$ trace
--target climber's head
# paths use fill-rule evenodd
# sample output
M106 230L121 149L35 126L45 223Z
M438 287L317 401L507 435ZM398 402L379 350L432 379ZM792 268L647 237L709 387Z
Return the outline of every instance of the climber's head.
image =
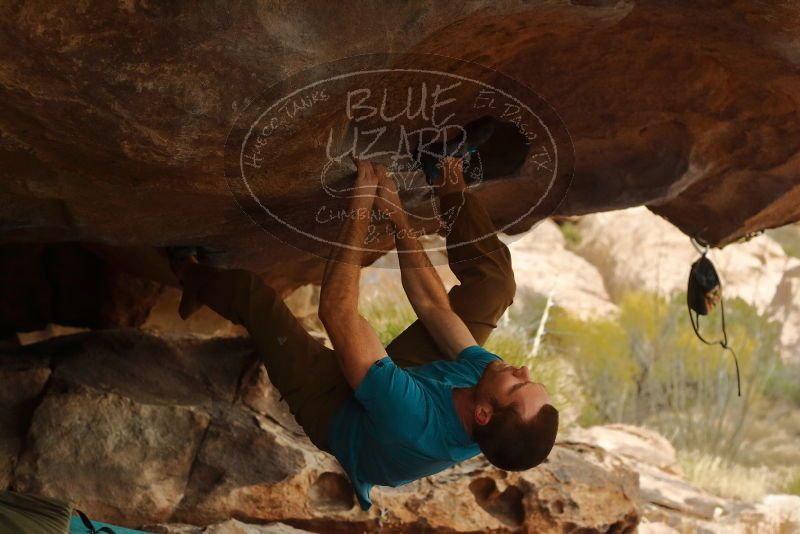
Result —
M558 412L552 405L546 390L542 384L530 381L527 366L515 367L496 359L487 366L475 390L475 407L473 415L473 438L489 461L495 466L505 470L522 471L540 464L549 454L555 441L558 427Z

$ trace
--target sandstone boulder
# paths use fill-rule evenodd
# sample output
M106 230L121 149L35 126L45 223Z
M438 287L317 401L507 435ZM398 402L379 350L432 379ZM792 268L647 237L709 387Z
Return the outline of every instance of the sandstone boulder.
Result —
M577 252L600 270L610 295L617 301L625 291L644 290L666 295L686 289L690 266L699 256L686 235L663 219L642 208L624 210L590 215L581 218L578 225L582 237ZM744 243L731 244L721 250L713 249L707 254L717 268L723 283L723 295L741 297L762 312L766 310L785 271L796 265L800 265L800 260L788 257L780 246L768 236L762 235Z
M796 495L766 495L760 502L756 504L756 516L754 519L768 526L783 530L796 529L800 530L800 496ZM759 513L762 517L757 517Z
M504 237L511 253L518 294L529 291L542 296L552 298L553 303L582 318L605 317L616 314L618 310L606 291L603 278L596 268L582 257L567 249L563 235L556 224L549 220L545 220L521 237L516 236Z
M574 434L578 439L594 443L618 455L630 467L639 473L640 494L643 506L668 509L677 511L678 515L710 520L714 519L727 511L728 505L724 500L714 496L692 485L681 478L682 471L676 457L675 450L669 442L657 433L646 429L628 425L617 424L586 429L574 429Z
M80 507L95 517L124 518L127 523L167 519L176 505L191 469L194 455L208 423L207 415L186 407L161 405L144 405L122 396L85 387L54 384L36 410L29 434L29 440L21 455L15 472L14 485L19 491L37 493L80 502Z
M660 434L647 428L624 424L608 424L610 425L595 426L585 429L575 428L573 437L578 438L597 445L624 458L639 464L646 464L672 475L683 476L683 471L678 462L676 452L671 443Z
M27 431L33 411L38 403L38 398L51 374L50 368L44 365L31 365L26 361L24 364L12 364L0 366L0 408L0 475L0 488L6 488L11 484L13 472L16 465L22 443Z
M753 532L792 532L800 527L800 497L792 495L767 495L759 502L746 502L722 499L682 479L682 470L677 460L675 449L664 437L649 429L622 424L570 429L569 438L595 444L616 455L629 467L639 474L639 506L643 519L638 528L638 532L653 534L670 534L682 532L700 532L749 534Z
M781 350L783 360L800 366L800 265L785 271L770 305L770 314L782 324L781 335Z
M150 525L146 526L147 531L157 534L304 534L311 531L301 530L282 523L271 523L263 525L247 524L235 519L231 519L226 521L204 527L182 524L172 524Z

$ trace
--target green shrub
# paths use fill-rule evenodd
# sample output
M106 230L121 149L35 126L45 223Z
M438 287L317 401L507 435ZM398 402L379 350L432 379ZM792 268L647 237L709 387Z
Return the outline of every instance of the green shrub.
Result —
M787 255L800 258L800 227L795 224L768 230L767 231L767 235L779 243Z
M384 346L388 344L412 323L417 319L416 315L407 298L375 297L359 303L359 311L367 319L376 331L381 342Z
M568 248L573 248L581 244L582 236L580 230L577 225L568 221L564 221L559 227L565 239Z
M785 493L796 495L800 495L800 474L799 474L787 483L783 490L784 494Z
M755 309L740 299L726 300L726 317L730 344L738 355L742 381L742 398L736 397L736 379L732 354L716 346L707 346L697 339L689 323L684 294L669 300L652 295L631 293L622 298L620 304L621 313L618 320L581 321L562 313L553 315L547 340L549 348L572 362L586 390L586 403L581 415L581 424L622 422L653 427L669 438L679 449L692 450L730 460L736 457L742 445L742 437L752 420L752 408L765 400L765 392L779 361L777 349L778 326L758 314ZM707 340L718 339L714 329L718 319L716 311L711 320L704 318L703 331Z
M518 328L519 332L522 336L532 338L539 327L547 302L547 298L534 292L527 288L519 288L515 297L512 306L508 308L506 316L501 322L505 322Z
M775 401L779 401L783 400L789 402L796 408L800 408L800 365L792 365L779 363L776 372L771 376L766 389L768 397Z
M724 498L735 499L753 502L761 499L764 495L784 491L786 474L780 470L776 470L763 466L749 467L729 462L719 457L692 452L679 451L678 458L687 480L709 492Z
M546 336L546 352L549 356L560 355L572 364L580 381L587 390L578 423L585 426L613 421L624 421L628 419L625 412L632 404L629 400L633 394L632 387L636 369L628 349L625 332L617 322L612 320L583 321L572 316L563 310L555 307L551 313Z
M526 360L532 347L532 343L523 330L515 326L506 326L495 329L484 345L485 349L500 356L503 360L512 365L522 365Z

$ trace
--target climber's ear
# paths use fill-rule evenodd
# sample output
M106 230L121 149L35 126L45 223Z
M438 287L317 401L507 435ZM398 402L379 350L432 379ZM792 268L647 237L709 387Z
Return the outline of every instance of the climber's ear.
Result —
M474 419L477 424L482 425L488 424L491 419L493 412L491 403L479 402L476 406L474 412Z

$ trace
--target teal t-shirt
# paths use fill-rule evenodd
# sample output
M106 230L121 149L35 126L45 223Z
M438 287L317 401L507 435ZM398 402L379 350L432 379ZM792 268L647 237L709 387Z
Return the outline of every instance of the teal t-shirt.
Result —
M481 450L466 432L456 412L452 397L452 388L471 387L478 382L486 366L500 357L475 344L461 351L456 360L442 360L416 367L399 368L388 355L374 362L355 391L333 415L329 429L329 444L332 452L347 473L362 509L367 511L371 506L370 491L373 485L396 487L436 473L478 454Z

